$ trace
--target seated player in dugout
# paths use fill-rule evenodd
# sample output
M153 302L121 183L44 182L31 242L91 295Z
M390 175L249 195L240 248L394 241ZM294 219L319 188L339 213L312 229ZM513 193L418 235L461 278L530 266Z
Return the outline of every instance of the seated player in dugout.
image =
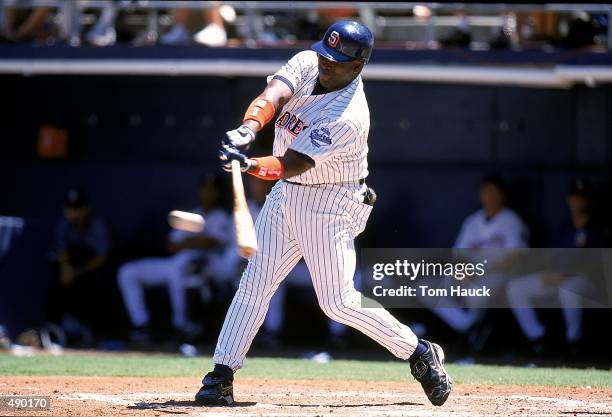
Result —
M373 36L368 28L356 21L339 21L329 26L322 41L313 44L312 49L298 53L271 77L266 88L248 107L241 126L227 133L222 142L220 157L224 169L229 170L234 159L240 163L242 171L264 180L279 180L272 189L256 221L258 251L251 256L229 309L214 352L214 369L205 376L194 400L203 405L233 405L233 373L241 368L254 337L264 320L272 296L285 277L303 257L308 267L320 307L328 317L358 330L375 340L397 357L408 361L412 375L419 381L432 404L441 406L450 394L452 382L444 367L444 352L439 345L418 338L409 327L401 323L383 308L367 309L361 307L361 295L354 287L353 279L356 265L354 240L364 229L376 196L365 182L368 172L367 156L368 148L367 140L370 124L369 111L360 73L370 58L373 46ZM273 155L251 159L241 149L254 140L257 132L272 121L277 109L282 109L275 122Z
M108 290L109 271L107 270L109 254L111 248L109 232L104 221L92 213L87 196L84 191L77 189L70 189L65 196L63 215L57 225L53 247L51 254L52 280L49 296L49 321L62 325L70 340L81 340L90 336L90 327L98 328L104 325L99 312L102 306L98 304L102 292Z
M516 249L529 247L530 230L519 215L507 205L508 186L503 178L497 175L487 175L481 182L479 197L481 208L467 217L462 224L454 245L454 257L456 262L477 262L481 259L487 259L486 286L491 289L492 297L468 297L465 308L453 302L453 297L446 297L444 308L437 305L430 305L431 311L456 332L463 336L460 340L464 343L472 355L480 353L491 331L491 326L484 320L487 311L502 295L508 279L507 269L516 262L518 253ZM482 282L475 282L474 286L482 285ZM430 299L424 298L423 302L428 303ZM437 300L432 300L437 304Z
M228 183L227 179L218 175L205 175L200 180L197 191L199 206L189 210L204 217L205 228L199 232L191 232L174 229L168 233L168 257L150 257L134 260L121 265L117 274L117 282L132 325L129 335L131 342L146 343L151 342L151 330L150 313L146 303L145 290L154 287L166 287L169 295L174 336L180 340L188 340L197 336L202 330L202 324L189 320L186 292L187 288L187 278L194 275L201 275L203 279L232 279L237 272L238 262L226 256L235 245L230 211L231 203Z
M602 273L598 270L601 266L600 255L593 251L574 251L560 250L549 259L550 267L535 273L516 277L507 283L506 293L509 304L522 332L529 341L531 353L543 357L548 354L551 347L563 349L565 354L576 357L582 353L581 344L583 324L583 308L587 299L597 299L597 276ZM569 221L563 226L550 247L582 249L607 247L608 243L604 231L594 209L595 201L595 190L590 180L585 178L576 178L571 182L566 199ZM540 301L557 299L562 312L565 328L565 344L560 344L558 340L549 345L547 338L547 324L538 317L536 307Z

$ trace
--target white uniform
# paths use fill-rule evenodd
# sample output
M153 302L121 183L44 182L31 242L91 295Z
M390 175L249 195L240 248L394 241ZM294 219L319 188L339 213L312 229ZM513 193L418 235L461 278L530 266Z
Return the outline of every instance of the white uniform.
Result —
M493 217L487 220L484 210L479 210L466 218L462 225L461 230L456 240L454 247L460 249L504 249L523 248L528 246L529 230L518 215L512 210L508 208L504 208ZM503 252L492 250L487 252L486 258L489 266L498 261L497 257L501 256L505 256ZM481 253L477 259L482 258Z
M504 208L493 217L488 219L485 212L481 209L467 217L463 223L454 246L457 249L479 249L470 260L474 262L479 262L483 259L487 259L487 267L491 268L501 261L507 254L497 249L507 249L524 248L528 246L529 230L518 215L512 209ZM466 331L479 320L482 314L482 309L491 301L486 297L470 297L467 304L473 308L466 309L458 307L435 308L431 310L456 331L461 332ZM500 275L488 274L486 278L487 285L494 294L503 287L506 277ZM450 298L446 304L451 304ZM477 281L474 285L480 285Z
M578 342L582 336L582 309L585 299L596 291L587 276L576 275L568 277L564 280L556 284L546 284L543 276L544 272L514 278L507 285L507 297L508 303L524 334L532 342L544 337L547 329L536 314L535 308L539 299L552 299L557 298L561 307L565 323L565 340L569 343Z
M289 148L310 157L315 163L315 167L286 181L279 181L271 191L256 221L258 251L250 260L225 319L213 358L215 363L227 365L235 370L241 368L252 341L263 321L271 298L278 286L300 259L304 258L310 272L320 307L332 319L357 329L374 339L399 358L408 359L417 346L417 338L413 332L383 309L361 309L361 294L354 289L353 279L356 263L354 239L364 229L372 207L363 203L366 186L358 181L368 176L367 155L367 139L369 128L369 112L360 76L344 88L327 94L311 95L318 77L317 54L312 51L304 51L296 55L274 75L293 89L293 95L280 112L275 124L274 156L282 156Z
M278 334L282 329L285 317L284 311L285 307L285 297L288 286L301 287L308 285L312 282L311 277L306 264L300 261L289 274L281 286L279 286L269 304L269 308L263 326L264 330L270 334ZM347 327L333 320L328 320L328 328L329 334L333 337L341 337L346 333ZM358 279L361 276L357 273L355 276L355 285L358 289L359 284Z
M512 279L507 286L507 297L509 305L523 332L531 342L536 342L545 336L546 328L536 314L535 308L540 300L547 300L557 299L562 309L565 323L565 340L569 343L576 343L582 338L582 308L587 297L596 297L597 291L588 274L581 274L574 271L583 269L582 262L567 252L563 251L556 256L562 256L564 260L558 259L550 265L556 265L558 270L541 271ZM575 248L594 248L604 243L593 235L596 231L589 227L579 228L574 227L571 232L571 240L566 239L561 239L559 247L569 246ZM565 274L565 279L547 285L545 276L547 272L552 273Z
M185 249L170 257L148 258L132 261L121 266L118 272L118 283L132 324L137 328L149 324L149 315L145 303L144 288L149 287L167 285L171 304L173 326L178 329L182 329L186 326L185 279L189 273L188 269L191 263L198 259L203 259L207 262L206 273L214 277L223 277L236 271L236 265L223 261L228 254L233 257L236 252L233 247L227 248L235 241L231 216L223 210L219 209L212 210L206 214L199 208L192 211L203 216L206 221L202 235L213 237L222 242L222 247L207 252L193 249ZM172 230L169 235L170 242L179 242L190 236L199 235L189 232L177 230Z

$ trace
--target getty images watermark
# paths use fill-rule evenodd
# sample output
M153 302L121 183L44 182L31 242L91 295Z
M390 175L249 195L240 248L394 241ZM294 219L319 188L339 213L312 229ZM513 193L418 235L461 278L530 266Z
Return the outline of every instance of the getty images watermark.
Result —
M479 263L465 262L454 263L450 262L428 262L423 259L417 262L413 262L406 259L398 259L393 262L385 263L375 263L372 267L372 279L376 281L395 278L414 281L420 278L431 277L453 278L459 281L466 279L476 278L485 276L485 267L489 261L485 259ZM484 285L480 287L463 287L459 285L452 285L448 288L442 288L425 284L416 286L404 285L393 288L386 288L382 285L375 285L372 289L373 294L378 297L385 296L406 296L413 297L418 295L423 296L472 296L477 297L490 296L490 289Z
M569 299L572 304L569 308L612 308L612 249L410 249L361 249L360 266L356 279L356 286L362 293L362 306L366 308L447 308L568 308Z

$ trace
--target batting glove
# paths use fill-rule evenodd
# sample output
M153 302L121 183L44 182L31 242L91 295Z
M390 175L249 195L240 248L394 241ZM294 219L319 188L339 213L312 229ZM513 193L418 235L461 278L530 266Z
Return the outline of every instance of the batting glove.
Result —
M226 137L222 140L223 144L230 144L236 147L241 147L249 145L255 139L256 133L246 125L242 125L234 130L226 131Z
M237 160L240 164L240 168L242 172L247 172L254 164L256 162L249 158L244 154L239 151L236 147L230 144L223 144L219 152L219 159L221 160L222 168L226 171L231 172L231 164L232 160Z

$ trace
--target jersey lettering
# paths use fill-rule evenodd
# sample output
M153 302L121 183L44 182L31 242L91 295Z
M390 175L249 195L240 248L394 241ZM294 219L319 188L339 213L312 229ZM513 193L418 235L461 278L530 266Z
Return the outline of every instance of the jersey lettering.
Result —
M303 129L307 127L304 123L304 121L300 119L296 116L291 114L290 112L286 111L283 115L278 118L276 122L276 126L286 129L292 136L297 136Z

